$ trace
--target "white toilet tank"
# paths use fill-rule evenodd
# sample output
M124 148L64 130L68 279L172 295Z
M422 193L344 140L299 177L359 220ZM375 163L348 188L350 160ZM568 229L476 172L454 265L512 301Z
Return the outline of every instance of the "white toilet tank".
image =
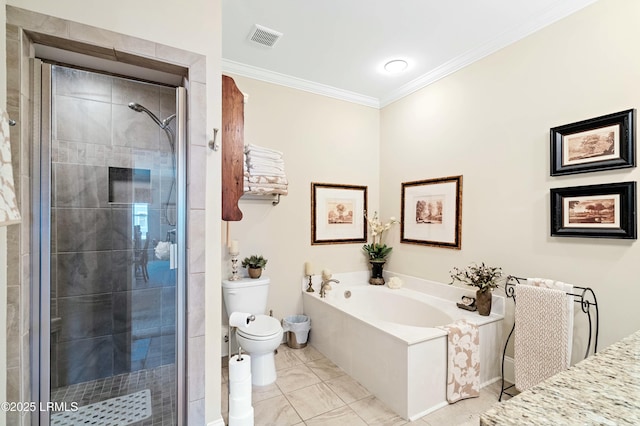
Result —
M265 314L266 312L270 279L264 276L258 279L244 278L236 281L222 280L222 292L226 310L228 315L234 312L241 312L255 314Z

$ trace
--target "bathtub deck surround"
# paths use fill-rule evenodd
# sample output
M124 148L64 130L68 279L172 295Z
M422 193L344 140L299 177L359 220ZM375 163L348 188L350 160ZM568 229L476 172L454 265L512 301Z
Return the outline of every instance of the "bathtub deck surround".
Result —
M310 344L361 384L403 418L414 420L447 405L446 394L447 332L435 327L449 324L459 319L466 319L478 325L480 336L480 383L482 387L500 379L500 356L502 343L502 320L504 316L504 298L495 295L494 313L485 317L457 308L456 303L464 295L469 295L469 291L444 284L399 274L388 273L386 277L397 276L406 284L400 289L368 285L369 271L334 274L342 283L340 289L329 292L323 300L315 293L303 292L304 313L313 320L321 318L322 327L317 327L310 337ZM345 297L345 292L350 292L350 298Z

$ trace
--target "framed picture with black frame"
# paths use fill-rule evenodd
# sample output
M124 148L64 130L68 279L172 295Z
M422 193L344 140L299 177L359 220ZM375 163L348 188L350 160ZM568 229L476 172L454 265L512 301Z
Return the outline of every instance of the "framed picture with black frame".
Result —
M636 182L615 183L551 189L551 236L610 238L623 239L637 239Z
M635 108L553 128L550 129L551 166L550 171L551 176L555 176L604 170L636 167L635 140Z

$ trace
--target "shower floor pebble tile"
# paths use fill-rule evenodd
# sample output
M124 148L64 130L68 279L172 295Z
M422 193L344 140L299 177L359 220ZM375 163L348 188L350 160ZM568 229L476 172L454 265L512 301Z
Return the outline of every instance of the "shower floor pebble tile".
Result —
M408 422L397 415L356 381L311 346L301 349L293 349L281 344L275 357L278 376L276 383L263 387L254 386L252 392L252 403L254 410L254 426L412 426L475 426L479 424L479 416L497 402L500 391L500 382L495 383L482 389L479 397L465 400L449 405L413 422ZM221 387L223 420L228 424L228 366L223 360L222 380Z

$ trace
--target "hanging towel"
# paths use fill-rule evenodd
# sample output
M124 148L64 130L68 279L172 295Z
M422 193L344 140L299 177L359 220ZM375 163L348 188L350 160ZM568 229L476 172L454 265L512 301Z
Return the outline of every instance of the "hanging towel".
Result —
M548 279L536 278L528 278L525 284L564 291L568 295L566 298L567 307L568 311L567 326L568 333L567 337L568 353L569 360L571 361L572 351L574 320L574 309L575 303L573 297L568 294L573 293L573 285L558 281Z
M17 204L13 176L13 171L11 157L11 151L9 123L9 116L5 110L1 110L0 113L0 226L4 226L19 223L21 219L20 213Z
M517 287L516 293L517 301L515 308L514 368L515 372L515 385L518 390L523 391L531 387L561 371L566 370L570 364L570 345L568 341L568 322L569 312L566 292L556 289L527 285L522 285Z
M479 380L480 367L479 340L479 330L477 325L466 320L459 320L451 324L439 327L437 327L448 332L447 345L447 386L446 393L448 402L453 403L463 399L469 398L478 397L480 385Z

